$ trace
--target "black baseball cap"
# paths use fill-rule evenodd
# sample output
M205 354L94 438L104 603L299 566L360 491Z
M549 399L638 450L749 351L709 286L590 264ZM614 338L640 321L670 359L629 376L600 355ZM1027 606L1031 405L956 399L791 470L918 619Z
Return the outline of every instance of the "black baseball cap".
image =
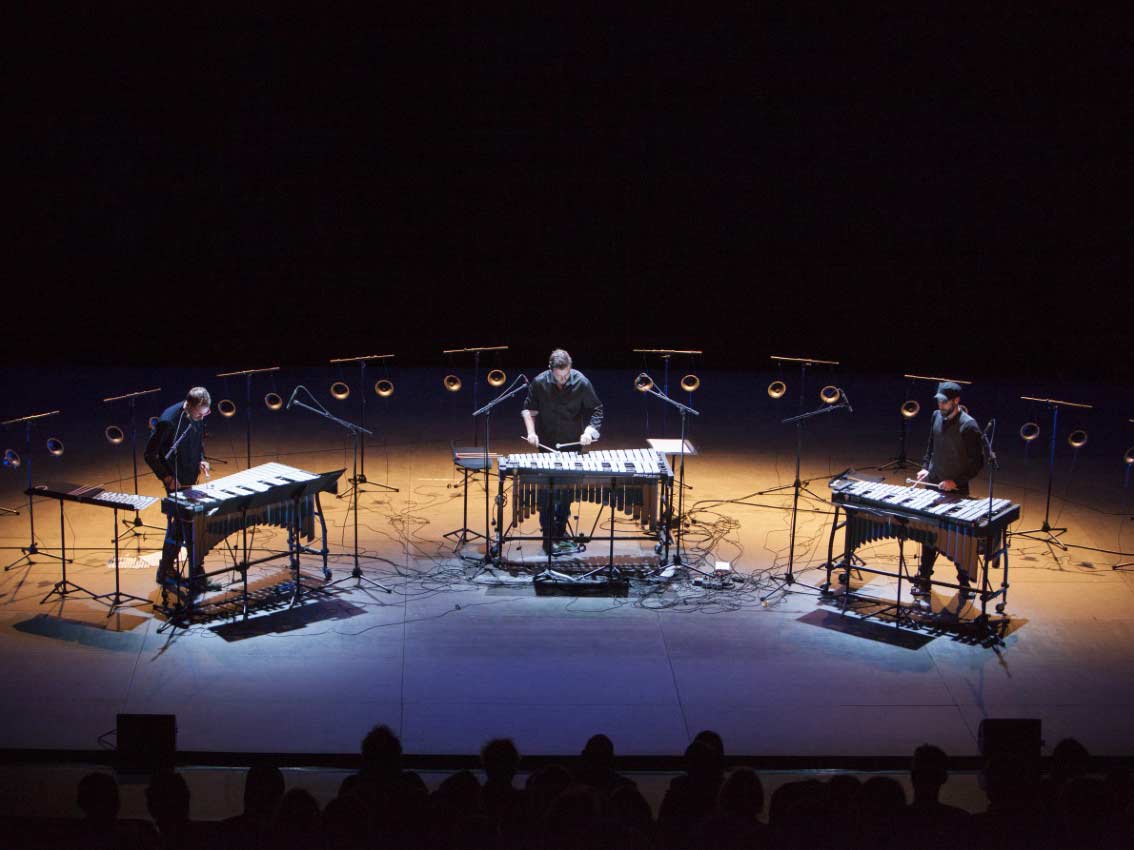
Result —
M961 387L958 383L951 381L944 381L939 383L935 397L938 402L958 398L961 394Z

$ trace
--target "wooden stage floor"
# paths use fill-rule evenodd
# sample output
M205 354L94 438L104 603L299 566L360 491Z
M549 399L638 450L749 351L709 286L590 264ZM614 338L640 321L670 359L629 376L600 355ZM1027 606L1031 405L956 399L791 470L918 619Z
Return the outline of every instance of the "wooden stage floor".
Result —
M218 615L184 630L165 630L148 603L108 611L82 596L40 602L59 577L59 562L38 558L0 574L0 748L97 749L120 712L176 713L182 750L349 753L376 722L394 727L410 754L473 754L489 737L510 736L526 754L575 754L593 732L610 734L620 754L679 754L699 729L717 729L731 754L815 756L902 756L928 740L959 756L975 754L977 725L983 717L1039 717L1048 744L1074 734L1096 755L1134 754L1134 573L1110 568L1130 557L1021 539L1013 543L1004 645L985 646L959 623L974 612L950 592L936 595L924 630L847 616L806 588L760 603L787 560L790 492L752 497L751 493L792 482L795 432L778 422L796 406L777 407L763 392L766 376L708 375L694 402L704 411L691 437L701 453L688 461L689 551L696 559L730 561L741 580L727 590L702 587L679 575L669 582L633 580L624 596L538 595L526 575L484 572L456 557L443 533L461 525L461 492L448 445L471 440L471 398L443 393L432 371L402 372L394 399L370 402L368 417L379 432L367 445L366 474L399 490L364 489L359 516L363 571L393 593L338 582L332 592L293 608L275 602L274 588L288 577L283 562L252 569L253 616ZM1068 543L1116 552L1134 550L1134 528L1120 460L1129 432L1096 418L1091 442L1076 458L1061 440L1052 515ZM816 495L827 496L826 477L847 467L879 464L896 452L902 387L877 378L853 381L855 416L824 417L807 429L802 469ZM68 448L60 459L37 450L33 476L131 489L129 445L111 446L101 438L109 410L81 399L64 406L51 397L37 407L72 409L35 432L38 443L55 427ZM254 422L254 463L275 460L316 472L349 464L348 442L336 427L300 411L272 414L259 403ZM1022 528L1042 520L1046 490L1045 437L1026 450L1015 431L1029 411L1012 403L1017 388L1005 384L978 400L1001 420L999 494L1023 505ZM676 422L633 392L629 374L595 373L609 411L604 448L642 447L646 436L673 436ZM67 578L99 594L112 590L109 510L68 504L65 529L76 558ZM820 582L830 519L824 502L805 498L796 553L797 578L810 585ZM22 469L8 469L0 482L0 503L23 513L0 518L3 561L16 561L29 536ZM163 533L147 529L145 538L123 539L123 591L153 600L155 554ZM196 376L80 375L72 379L90 395L151 385L180 388L161 397L170 404ZM211 416L209 453L231 460L217 475L245 467L243 408L233 420ZM334 578L349 576L351 536L346 500L326 499ZM498 451L522 451L517 401L492 422ZM37 540L50 551L59 544L58 504L44 499L35 506ZM861 593L885 602L896 595L892 579L865 580ZM895 564L897 547L890 541L861 553L877 564ZM471 486L470 526L483 525L483 488ZM623 543L618 557L649 560L650 544ZM919 455L927 425L924 411L913 427L909 454ZM266 530L254 538L263 551L283 545L280 531ZM327 403L326 379L313 370L302 377ZM143 468L142 493L158 494L158 484ZM152 525L164 525L156 504L141 514ZM23 431L9 430L3 437L23 452ZM589 529L596 506L583 505L580 522ZM353 399L334 411L357 419Z

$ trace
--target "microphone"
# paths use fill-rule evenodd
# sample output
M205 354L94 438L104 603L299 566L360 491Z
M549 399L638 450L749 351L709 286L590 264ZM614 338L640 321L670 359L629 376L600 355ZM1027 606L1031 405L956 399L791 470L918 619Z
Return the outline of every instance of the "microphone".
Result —
M299 390L303 388L301 385L297 385L293 391L286 405L285 409L290 410L297 397Z
M845 402L849 413L853 413L853 408L850 401L849 397L843 389L839 387L839 390Z

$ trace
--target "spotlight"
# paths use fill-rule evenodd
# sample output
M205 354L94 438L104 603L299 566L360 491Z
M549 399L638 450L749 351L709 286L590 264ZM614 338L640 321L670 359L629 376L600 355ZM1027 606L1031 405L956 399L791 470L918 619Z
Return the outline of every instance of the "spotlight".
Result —
M276 411L280 410L283 406L283 401L281 396L274 392L269 392L264 397L264 403L269 410Z
M1084 429L1076 429L1069 434L1067 439L1069 445L1073 448L1077 449L1086 445L1088 441L1088 432Z
M124 440L125 435L122 429L115 425L106 426L104 433L107 441L113 445L121 444Z
M18 468L21 464L21 459L19 454L13 449L6 449L4 452L2 462L3 467L8 468Z
M776 399L780 399L786 394L787 388L786 384L781 380L776 380L769 384L767 390L769 397Z
M920 405L918 401L910 399L902 403L900 410L903 417L909 419L916 417L920 411Z
M1039 437L1041 432L1039 425L1036 422L1030 421L1023 424L1020 429L1019 435L1024 442L1029 442L1033 441Z
M647 392L654 387L654 382L647 373L640 373L634 380L634 387L640 392Z
M446 390L450 392L459 392L462 386L462 381L457 375L450 374L443 377L443 385Z
M833 404L839 401L841 396L841 392L839 388L832 385L826 385L820 391L819 396L822 402L829 404Z
M148 421L148 425L150 430L155 432L158 422L159 422L159 418L155 416L151 416Z
M330 393L332 397L340 401L348 398L350 394L350 388L345 382L339 381L335 381L330 388Z
M686 392L691 393L695 392L699 387L701 382L698 376L694 374L688 374L683 376L680 383L681 388Z
M495 387L503 386L506 381L506 373L500 369L493 369L487 373L486 380L489 385Z
M225 418L230 418L234 416L236 412L236 404L230 399L221 399L217 405L217 409L220 415Z
M1125 453L1123 459L1125 464L1130 465L1134 465L1134 447L1130 447ZM16 465L18 465L18 455L17 457ZM5 456L7 458L7 452Z
M64 445L62 441L54 436L47 439L46 444L47 449L50 454L57 457L63 455L64 451Z
M387 398L394 394L394 386L393 382L387 379L380 379L375 383L374 388L375 393L380 397Z

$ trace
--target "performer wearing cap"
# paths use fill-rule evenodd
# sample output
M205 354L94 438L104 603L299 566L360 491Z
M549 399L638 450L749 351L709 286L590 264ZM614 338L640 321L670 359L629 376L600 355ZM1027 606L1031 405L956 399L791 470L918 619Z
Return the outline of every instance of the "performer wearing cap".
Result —
M197 482L199 474L209 475L210 468L203 451L204 429L203 420L211 411L211 396L205 387L195 387L189 390L185 399L168 407L158 418L155 428L145 448L144 459L169 493L191 486ZM183 544L192 549L191 525L170 515L167 519L167 530L156 578L159 584L176 579L173 567ZM200 565L194 565L191 588L195 592L220 588L214 585L208 585L200 575L202 571ZM170 453L176 443L176 449Z
M952 380L939 383L935 397L938 407L932 418L929 441L922 468L917 475L917 481L937 484L942 491L962 496L969 496L969 482L978 474L984 465L980 429L975 419L964 410L961 404L961 386ZM928 595L937 551L931 544L923 544L919 578L914 584L913 593L917 595ZM970 577L957 568L958 584L968 586Z
M564 349L555 349L549 357L549 367L530 382L521 413L526 429L526 440L536 448L542 443L553 448L558 443L579 443L586 447L599 438L603 420L603 406L589 380L580 372L573 369L571 356ZM541 505L540 519L544 550L557 554L570 554L579 550L574 542L564 540L570 508L569 492L565 489L553 496L549 517L547 504Z

